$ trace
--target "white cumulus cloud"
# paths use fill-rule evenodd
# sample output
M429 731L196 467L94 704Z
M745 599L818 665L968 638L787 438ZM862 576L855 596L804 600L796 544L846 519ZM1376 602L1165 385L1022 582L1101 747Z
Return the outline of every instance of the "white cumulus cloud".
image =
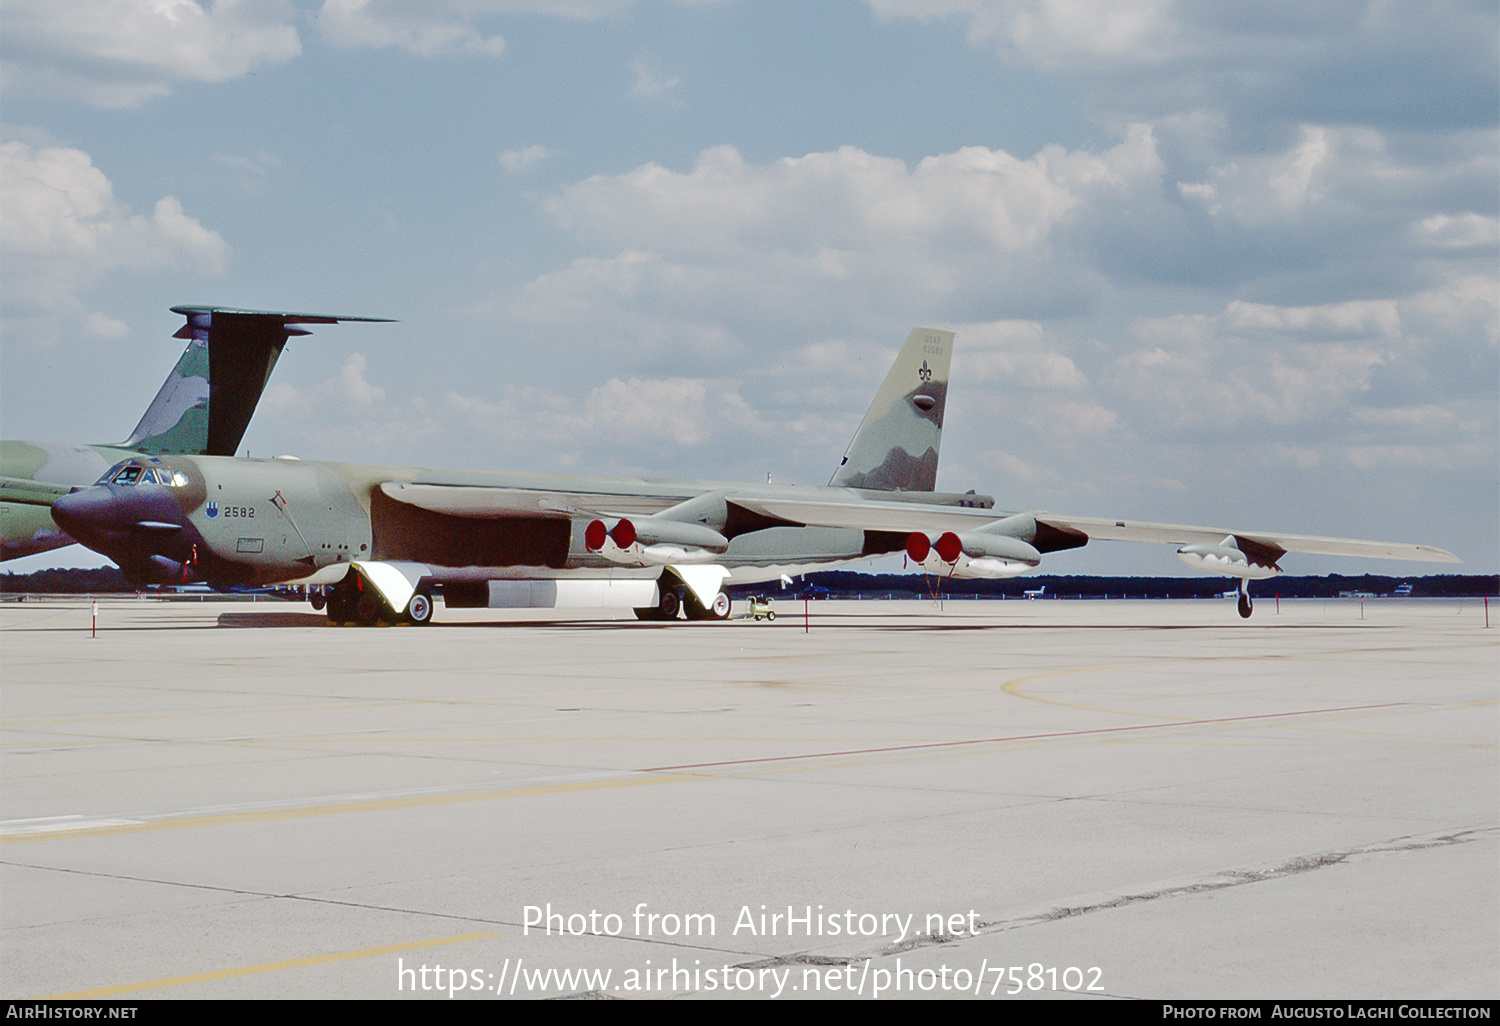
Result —
M176 197L159 198L150 216L135 214L115 198L111 182L84 151L62 147L35 148L20 141L0 144L0 252L4 259L3 292L7 326L32 342L49 343L66 328L78 328L95 337L119 337L119 323L85 309L83 295L101 275L127 270L137 274L166 270L188 269L211 275L224 273L230 250L220 235L186 214Z
M170 93L181 82L222 82L261 66L282 63L300 55L301 44L293 23L297 13L285 0L215 0L207 5L187 0L8 0L5 6L5 38L4 83L7 88L78 97L100 108L129 108Z

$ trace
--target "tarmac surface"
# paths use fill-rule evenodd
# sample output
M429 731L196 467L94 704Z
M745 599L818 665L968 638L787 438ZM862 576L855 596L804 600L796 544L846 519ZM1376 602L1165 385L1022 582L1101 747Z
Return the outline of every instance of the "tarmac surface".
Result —
M813 602L806 628L800 603L782 602L778 621L660 624L441 607L430 628L330 628L304 604L101 601L96 638L82 601L0 606L0 991L6 997L189 998L738 997L959 997L1476 999L1500 997L1500 630L1486 627L1480 600L1262 600L1248 622L1226 601Z

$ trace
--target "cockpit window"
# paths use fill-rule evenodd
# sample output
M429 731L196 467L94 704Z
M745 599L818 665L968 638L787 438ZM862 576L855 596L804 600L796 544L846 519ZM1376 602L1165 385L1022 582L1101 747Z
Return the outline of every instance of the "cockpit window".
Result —
M179 487L184 486L188 483L187 475L179 471L175 471L166 467L144 467L132 461L125 461L111 468L101 477L98 484L110 483L123 486L154 484Z
M95 483L100 485L112 482L116 476L128 463L128 461L123 461L109 468Z

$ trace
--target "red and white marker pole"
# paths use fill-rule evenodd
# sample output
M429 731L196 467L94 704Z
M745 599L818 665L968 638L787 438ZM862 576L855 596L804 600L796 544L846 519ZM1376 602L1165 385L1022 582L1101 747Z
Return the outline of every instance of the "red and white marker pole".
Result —
M98 607L97 600L91 600L91 638L97 638L97 617Z

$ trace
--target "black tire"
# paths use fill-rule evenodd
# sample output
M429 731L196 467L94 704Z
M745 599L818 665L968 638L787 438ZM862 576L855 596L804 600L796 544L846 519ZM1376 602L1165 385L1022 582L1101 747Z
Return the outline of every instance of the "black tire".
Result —
M1252 615L1253 607L1252 601L1248 593L1242 592L1239 597L1238 602L1238 609L1239 615L1243 618L1248 618Z
M662 618L660 610L656 607L641 607L633 609L634 613L638 620L645 621L656 621Z
M766 615L768 621L774 621L776 618L776 613L773 611L769 611Z
M370 626L380 622L384 604L374 590L365 590L358 593L354 603L354 616L356 621L362 625Z
M352 620L348 597L342 588L335 588L328 594L326 607L328 621L335 626L342 626Z
M682 606L682 597L676 590L664 590L659 598L658 611L660 619L671 621L679 618Z
M314 611L322 611L327 603L323 590L319 589L311 591L308 600Z
M431 622L434 610L434 606L431 594L424 590L418 589L409 600L404 613L404 618L407 623L418 626L426 625Z

